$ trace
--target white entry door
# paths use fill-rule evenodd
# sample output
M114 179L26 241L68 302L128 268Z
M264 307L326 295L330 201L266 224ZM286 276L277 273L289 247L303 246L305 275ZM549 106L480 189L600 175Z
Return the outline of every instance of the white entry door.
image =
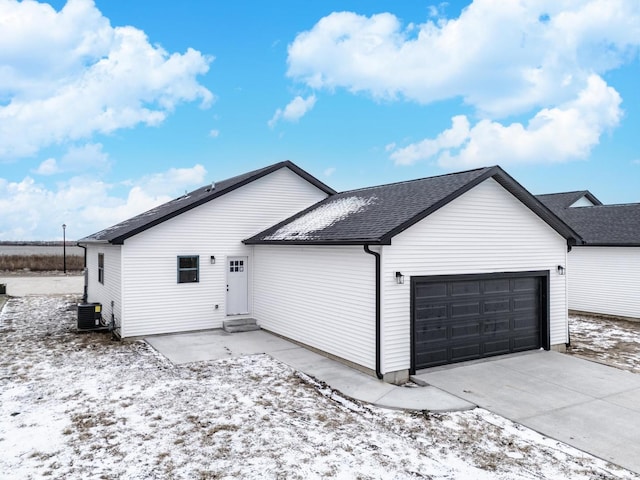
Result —
M248 257L227 257L227 307L226 311L227 315L231 315L244 314L248 313Z

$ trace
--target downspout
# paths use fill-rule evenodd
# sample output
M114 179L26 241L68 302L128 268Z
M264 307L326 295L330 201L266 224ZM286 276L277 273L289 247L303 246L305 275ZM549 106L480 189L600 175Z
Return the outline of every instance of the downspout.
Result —
M376 328L376 367L375 367L377 379L384 379L380 369L381 339L381 288L380 281L381 261L381 257L380 253L371 250L366 243L363 248L365 252L374 256L375 258L375 304Z
M87 247L80 244L81 243L76 243L76 245L84 250L84 270L83 268L84 284L82 302L87 304L88 296L88 281L87 258Z

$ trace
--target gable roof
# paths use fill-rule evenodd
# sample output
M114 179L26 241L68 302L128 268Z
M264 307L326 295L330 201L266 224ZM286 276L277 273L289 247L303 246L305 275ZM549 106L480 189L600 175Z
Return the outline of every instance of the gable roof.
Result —
M336 194L334 190L290 161L284 161L260 169L249 172L202 187L143 213L79 240L78 243L89 243L94 242L118 244L122 244L126 239L198 206L208 202L278 170L282 168L287 168L329 195Z
M517 182L499 167L495 166L444 175L342 192L332 196L245 241L246 244L336 244L340 245L367 244L391 244L391 238L442 207L488 178L493 178L567 240L580 241L579 235L570 228Z
M587 190L581 190L583 191L566 192L546 194L536 195L537 198L549 208L553 211L560 209L569 208L579 200L584 197L595 205L603 205L592 193Z
M640 246L640 204L602 205L598 200L595 206L574 207L569 208L579 197L571 202L561 202L556 200L579 192L562 193L536 196L545 204L561 219L579 233L587 246Z

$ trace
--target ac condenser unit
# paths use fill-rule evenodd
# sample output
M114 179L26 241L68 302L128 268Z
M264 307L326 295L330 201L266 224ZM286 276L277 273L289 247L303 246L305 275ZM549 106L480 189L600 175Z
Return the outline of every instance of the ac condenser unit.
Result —
M92 330L101 328L102 310L102 305L99 303L78 304L78 313L77 328L80 330Z

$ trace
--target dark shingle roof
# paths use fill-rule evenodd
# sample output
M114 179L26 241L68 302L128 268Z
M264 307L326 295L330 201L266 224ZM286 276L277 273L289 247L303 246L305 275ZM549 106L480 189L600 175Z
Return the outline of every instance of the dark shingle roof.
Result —
M187 211L232 191L240 187L282 168L288 168L312 184L330 195L335 193L335 191L290 161L284 161L263 168L246 173L202 187L148 211L77 241L81 243L98 242L105 242L120 244L126 239L156 225Z
M251 238L244 240L248 244L389 244L392 237L419 221L488 178L492 177L557 231L566 238L578 241L580 237L498 166L403 182L343 192L332 196Z
M554 212L559 209L563 209L568 208L581 198L585 197L595 205L603 205L592 193L587 190L583 190L581 191L567 192L537 195L536 196L538 199Z
M575 202L561 202L556 200L563 197L568 198L576 192L542 195L536 196L560 218L580 234L587 246L640 246L640 204L603 205L598 201L596 206L574 207L568 208Z

